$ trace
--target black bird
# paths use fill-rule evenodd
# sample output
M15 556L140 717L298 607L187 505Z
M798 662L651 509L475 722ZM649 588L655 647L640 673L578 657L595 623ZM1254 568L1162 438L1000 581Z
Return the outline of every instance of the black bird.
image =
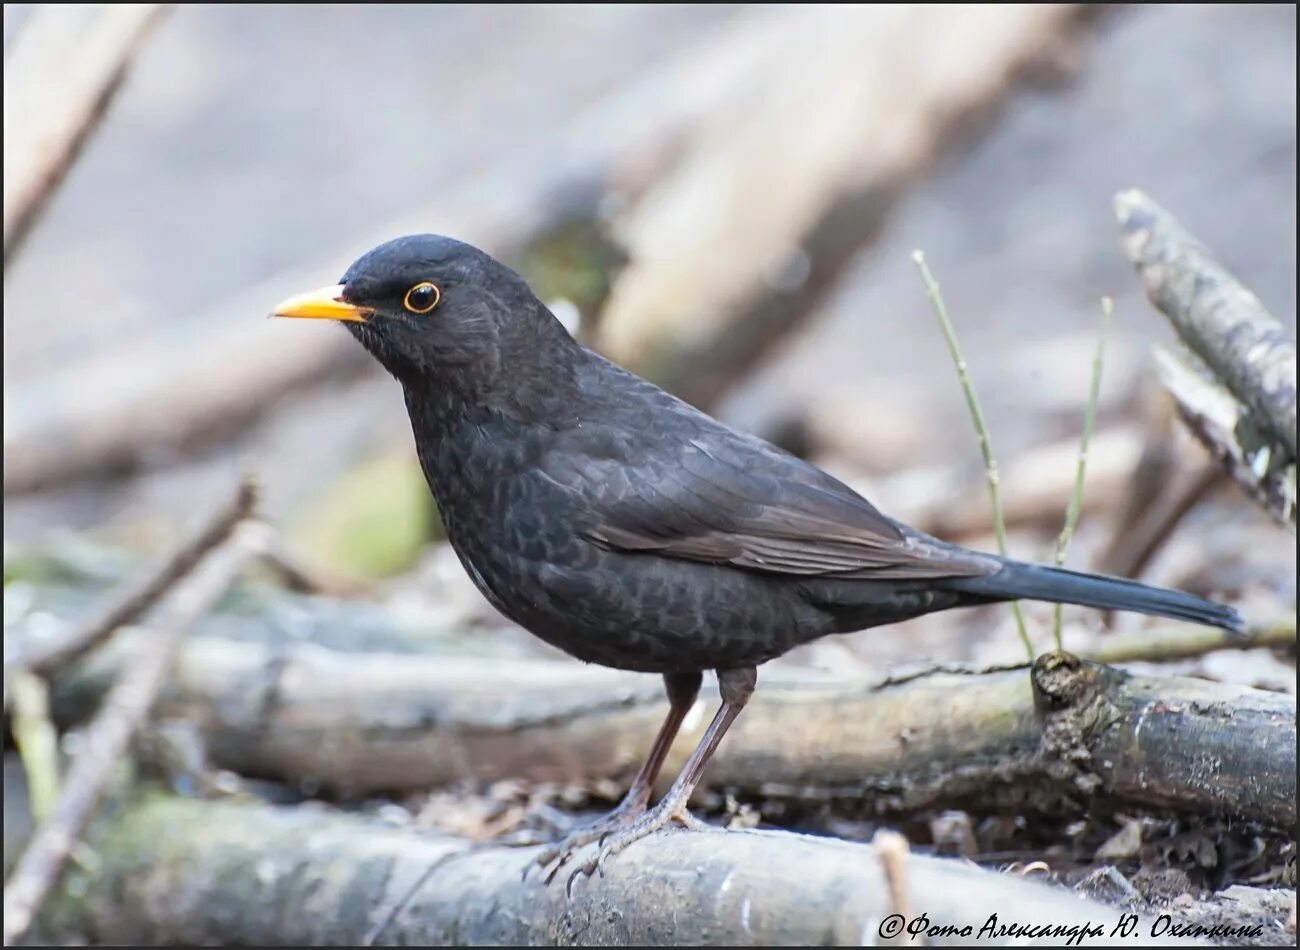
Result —
M420 462L453 547L476 586L498 610L542 639L584 662L663 675L671 708L642 769L613 813L542 855L552 876L580 845L604 838L598 854L581 869L589 873L606 857L670 822L692 824L686 805L709 758L755 688L757 666L813 639L906 620L931 611L1028 598L1178 618L1238 631L1243 625L1237 611L1194 596L1124 580L1033 565L949 544L888 518L841 481L766 442L735 431L578 344L515 272L472 246L438 235L415 235L386 242L355 261L336 286L291 298L275 309L277 316L339 319L402 385ZM649 809L651 787L708 669L716 670L723 704L663 801Z

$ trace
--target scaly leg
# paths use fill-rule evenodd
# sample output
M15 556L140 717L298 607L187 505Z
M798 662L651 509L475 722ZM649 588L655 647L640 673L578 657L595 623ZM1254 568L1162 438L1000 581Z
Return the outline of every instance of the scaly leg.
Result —
M751 667L718 671L722 704L704 735L664 798L653 808L609 834L602 841L597 855L573 872L569 880L568 888L580 874L590 875L602 867L607 860L636 841L674 822L689 828L702 826L687 812L687 804L707 765L723 736L749 700L756 685L756 669Z
M577 849L631 824L647 811L654 783L684 719L697 698L702 680L702 673L665 673L664 680L670 704L670 708L648 756L623 799L612 811L593 823L577 828L542 853L536 861L543 866L552 865L544 876L548 883Z

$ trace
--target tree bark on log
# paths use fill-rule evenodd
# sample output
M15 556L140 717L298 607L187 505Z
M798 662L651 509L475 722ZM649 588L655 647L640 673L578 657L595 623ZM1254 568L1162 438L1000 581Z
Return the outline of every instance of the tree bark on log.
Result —
M1171 215L1142 192L1131 188L1115 197L1124 248L1137 269L1150 298L1182 338L1288 454L1291 461L1297 458L1296 347L1282 323L1265 309L1257 297L1223 268L1206 248Z
M1173 399L1179 415L1197 440L1204 446L1239 487L1275 520L1286 527L1295 528L1296 467L1294 462L1284 466L1273 465L1271 459L1244 444L1240 436L1245 407L1224 387L1188 365L1182 358L1163 348L1155 350L1157 375Z
M244 521L230 541L174 588L156 628L157 641L139 642L135 653L115 680L98 714L89 726L49 815L36 829L6 885L4 896L4 946L9 946L22 939L73 846L90 819L111 776L126 755L135 736L148 717L184 639L195 622L208 611L246 565L261 551L268 528L260 524ZM237 509L246 511L252 499L251 489L241 484Z
M97 869L74 872L43 920L50 935L73 933L111 944L382 945L861 945L881 942L881 925L896 910L877 854L871 846L772 831L662 832L637 843L608 863L603 877L578 881L567 898L562 880L545 886L536 870L524 876L538 849L472 845L463 839L419 834L312 806L278 808L152 796L127 804L96 841ZM988 922L1048 924L1062 931L1027 942L1065 944L1071 929L1096 924L1108 935L1124 913L1022 877L993 873L960 861L909 855L905 866L910 905L935 926L971 926L973 934ZM1150 922L1145 920L1130 942L1151 945ZM1007 933L980 943L1014 942Z
M1286 830L1295 823L1296 698L1197 679L1139 677L1062 654L1048 654L1033 666L977 671L935 669L867 685L777 669L765 672L759 689L712 761L701 788L730 789L769 798L846 801L880 815L940 807L1078 813L1099 802L1235 817ZM577 782L626 777L639 765L662 717L663 694L658 679L566 663L411 655L346 654L305 644L265 647L204 637L186 644L171 707L200 724L213 764L242 774L311 782L345 797L381 791L420 790L460 779ZM703 700L688 718L663 773L671 778L708 721Z

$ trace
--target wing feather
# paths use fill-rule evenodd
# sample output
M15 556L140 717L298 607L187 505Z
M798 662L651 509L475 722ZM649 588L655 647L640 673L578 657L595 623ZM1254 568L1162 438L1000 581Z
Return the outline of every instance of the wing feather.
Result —
M610 549L639 552L784 575L893 579L972 576L990 573L1000 565L994 558L943 544L890 520L856 492L823 471L756 438L739 434L652 387L631 417L605 410L570 433L557 433L554 448L543 461L544 473L559 485L573 489L583 514L580 531L592 541Z

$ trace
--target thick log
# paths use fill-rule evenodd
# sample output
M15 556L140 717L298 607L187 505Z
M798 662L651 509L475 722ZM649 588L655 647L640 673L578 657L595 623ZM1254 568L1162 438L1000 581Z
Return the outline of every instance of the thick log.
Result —
M873 683L854 683L787 669L765 670L755 697L719 749L702 786L765 797L847 801L881 815L937 807L1077 813L1103 799L1126 806L1173 807L1189 813L1229 816L1284 829L1295 823L1296 698L1198 679L1138 677L1056 653L1033 666L980 671L935 669ZM641 761L663 715L663 689L656 678L558 662L410 655L348 654L300 643L269 647L205 637L188 643L175 683L173 707L201 725L213 764L243 774L307 783L347 797L381 791L419 790L465 778L573 782L627 778ZM663 774L670 779L700 735L709 717L703 699L688 718Z
M4 946L9 946L22 939L72 848L91 817L113 773L125 757L136 734L148 716L190 628L228 588L242 569L262 550L267 527L246 521L232 540L175 587L158 621L155 640L139 642L132 656L112 685L99 712L90 724L48 817L37 827L6 885L4 895ZM240 498L249 494L241 487Z
M877 854L871 846L781 832L731 831L661 833L636 843L607 864L603 878L578 881L567 897L562 879L547 887L536 872L525 874L538 849L471 845L462 839L412 834L381 823L309 806L286 808L206 802L158 796L128 804L96 842L97 868L71 878L44 921L50 935L76 933L96 943L198 945L598 945L870 945L892 935L885 923L896 910ZM979 939L980 943L1064 944L1085 925L1109 935L1124 913L1020 876L993 873L961 861L910 855L905 866L909 905L935 927L969 927L967 943L984 927L1020 923L1061 929L1033 935L1004 933ZM1152 921L1144 920L1128 941L1150 946Z

